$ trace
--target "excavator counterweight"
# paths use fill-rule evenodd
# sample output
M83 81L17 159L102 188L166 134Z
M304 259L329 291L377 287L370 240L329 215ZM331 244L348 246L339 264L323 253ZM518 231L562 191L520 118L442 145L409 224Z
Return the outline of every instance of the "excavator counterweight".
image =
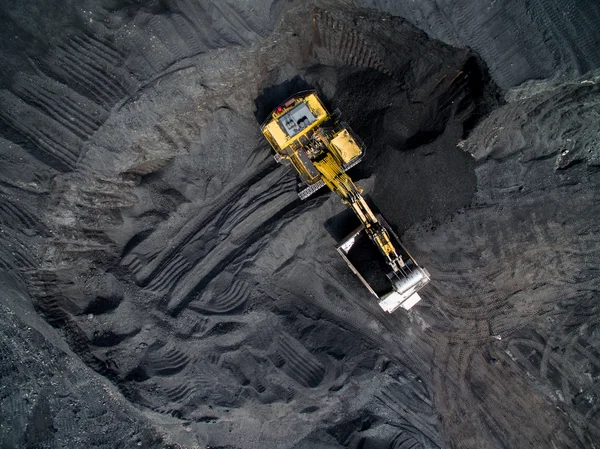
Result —
M296 170L304 186L298 195L304 200L325 185L354 211L361 224L359 228L338 245L337 250L371 293L377 297L382 308L390 313L400 307L408 310L421 299L417 292L430 281L429 273L418 265L401 244L390 227L381 216L374 213L362 196L362 189L353 182L346 172L363 159L365 146L346 124L338 120L339 113L330 114L314 91L296 94L274 110L260 128L275 151L275 160L281 163L291 164ZM378 269L373 270L374 261L365 263L358 249L364 247L365 238L375 247L384 264ZM374 278L384 273L387 281L382 283Z

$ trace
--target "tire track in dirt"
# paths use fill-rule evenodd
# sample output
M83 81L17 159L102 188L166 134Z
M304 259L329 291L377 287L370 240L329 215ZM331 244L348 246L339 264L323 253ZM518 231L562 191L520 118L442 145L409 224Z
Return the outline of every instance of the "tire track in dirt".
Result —
M590 399L599 395L600 391L593 381L592 373L600 371L600 351L586 348L589 344L584 338L589 338L588 329L598 325L598 321L575 321L568 317L562 324L550 329L548 338L535 333L534 337L525 338L517 336L508 342L507 351L512 359L531 375L539 379L542 384L549 387L547 393L561 408L570 403L577 405L567 412L572 420L571 424L581 443L586 445L600 434L600 427L591 419L597 412L597 406ZM582 372L586 377L581 377Z

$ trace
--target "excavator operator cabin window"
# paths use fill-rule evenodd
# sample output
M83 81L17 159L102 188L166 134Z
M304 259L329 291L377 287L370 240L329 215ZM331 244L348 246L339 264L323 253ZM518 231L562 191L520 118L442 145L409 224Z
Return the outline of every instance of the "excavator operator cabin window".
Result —
M280 118L279 123L289 137L293 137L311 124L316 121L315 117L306 104L302 102Z

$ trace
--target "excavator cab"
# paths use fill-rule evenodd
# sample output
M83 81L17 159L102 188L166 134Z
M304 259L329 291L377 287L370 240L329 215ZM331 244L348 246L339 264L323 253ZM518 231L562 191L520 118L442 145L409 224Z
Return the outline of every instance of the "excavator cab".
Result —
M324 179L315 164L316 158L330 153L344 172L348 170L360 162L364 156L365 148L362 142L345 123L337 121L338 112L330 114L314 91L307 91L295 95L279 106L270 114L261 127L262 132L275 151L274 157L277 162L292 165L298 173L302 182L303 188L298 194L301 199L306 199L325 185Z
M374 214L362 195L362 189L354 184L346 172L362 160L365 152L365 145L344 122L339 121L339 113L330 114L314 90L295 95L276 108L261 126L261 131L275 151L275 161L292 165L299 175L303 186L299 193L301 199L305 199L326 185L352 209L362 225L338 245L337 250L371 293L376 297L381 308L390 313L401 307L408 310L421 299L417 292L430 281L428 271L418 266L416 262L404 248L393 231L381 216ZM370 253L373 257L364 257Z

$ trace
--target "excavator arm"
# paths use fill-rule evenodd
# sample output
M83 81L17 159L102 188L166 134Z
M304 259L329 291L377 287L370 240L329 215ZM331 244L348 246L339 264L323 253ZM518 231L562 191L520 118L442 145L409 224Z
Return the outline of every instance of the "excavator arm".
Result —
M341 168L340 164L335 159L334 155L330 153L326 153L322 160L314 161L314 165L320 173L325 184L334 192L339 195L343 202L351 207L363 226L369 236L394 272L399 271L405 265L401 257L397 254L394 246L387 231L382 225L370 208L362 196L362 191Z
M345 172L360 161L364 154L364 146L347 125L336 120L339 114L330 115L314 91L297 94L274 110L260 129L275 151L275 159L279 162L290 164L296 169L305 187L299 194L303 200L325 185L337 194L354 212L362 225L338 246L338 251L365 285L379 300L379 306L391 313L399 307L409 309L421 299L417 293L430 279L428 271L418 266L412 257L403 247L391 229L382 217L373 213L362 195L362 189L355 184ZM372 242L387 265L387 289L376 288L367 278L365 272L352 262L352 254L363 234Z

